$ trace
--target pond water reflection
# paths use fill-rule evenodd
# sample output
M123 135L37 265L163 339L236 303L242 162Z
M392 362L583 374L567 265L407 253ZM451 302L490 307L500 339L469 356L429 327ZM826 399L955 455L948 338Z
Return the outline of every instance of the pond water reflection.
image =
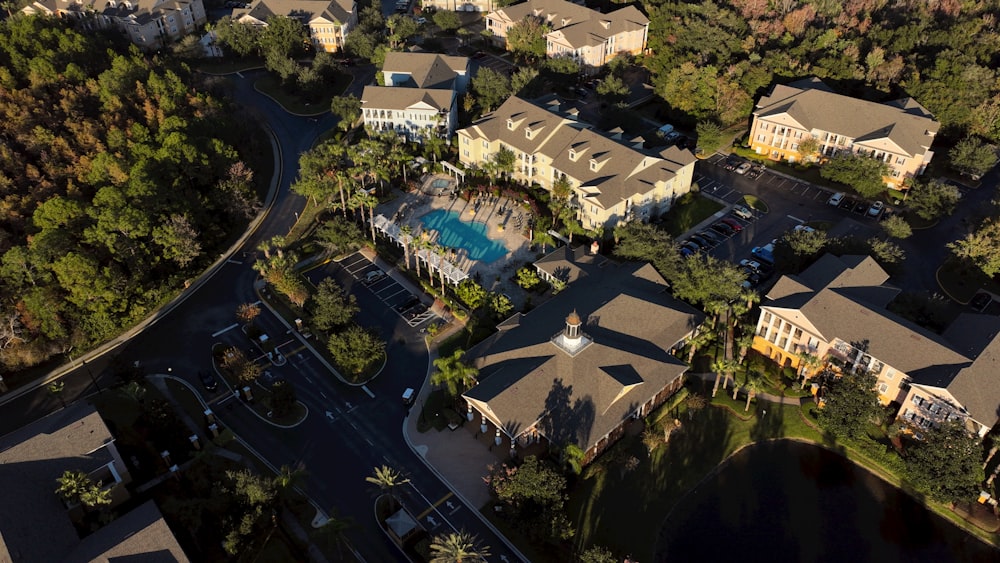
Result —
M895 562L1000 561L1000 553L925 508L913 498L839 456L816 446L781 440L755 446L738 453L725 468L680 502L661 531L656 561L685 561L852 562L873 561L881 563Z

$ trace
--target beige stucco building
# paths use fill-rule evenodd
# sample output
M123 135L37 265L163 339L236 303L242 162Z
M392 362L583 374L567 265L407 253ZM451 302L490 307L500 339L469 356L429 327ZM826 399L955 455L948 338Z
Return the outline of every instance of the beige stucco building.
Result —
M824 360L823 368L835 372L866 370L877 376L877 390L882 404L896 403L900 405L898 417L918 432L946 420L962 421L970 431L982 437L997 423L1000 407L1000 317L976 314L961 314L943 334L936 334L888 311L886 307L900 291L886 284L889 275L869 256L837 256L826 254L799 275L782 277L768 293L756 326L753 348L781 365L796 367L808 378L819 370L803 366L802 355L807 354Z
M22 13L55 16L75 20L82 29L118 29L126 35L131 42L148 51L156 50L200 29L207 21L203 0L35 0L22 9Z
M457 131L460 161L467 166L478 167L491 160L503 147L515 154L514 179L551 190L557 179L565 177L572 189L570 203L577 211L577 217L584 228L598 230L612 227L619 222L635 220L647 221L668 211L676 198L690 191L696 157L689 151L672 146L654 154L641 148L642 140L637 138L630 144L619 134L607 137L557 109L545 109L515 96L468 127Z
M632 5L605 14L564 0L529 0L518 4L497 9L486 16L486 27L498 45L505 46L507 34L511 27L527 18L537 18L552 29L546 36L546 55L551 58L558 57L570 57L577 61L585 72L594 72L616 56L623 54L640 55L646 48L649 19Z
M421 0L420 3L423 9L431 8L439 10L474 12L488 12L495 9L496 0Z
M871 102L837 94L816 77L784 85L775 85L767 96L762 97L755 108L749 138L751 147L756 153L772 159L793 162L805 160L822 160L846 152L878 158L888 165L891 173L884 179L889 188L899 188L909 179L922 174L934 154L930 148L940 125L927 110L910 97L886 103ZM811 138L817 140L818 152L810 155L800 152L801 142Z
M348 33L357 25L357 8L355 0L256 0L248 8L233 10L233 21L257 25L266 25L268 18L278 16L284 16L297 19L307 28L310 40L317 51L336 52L341 51Z

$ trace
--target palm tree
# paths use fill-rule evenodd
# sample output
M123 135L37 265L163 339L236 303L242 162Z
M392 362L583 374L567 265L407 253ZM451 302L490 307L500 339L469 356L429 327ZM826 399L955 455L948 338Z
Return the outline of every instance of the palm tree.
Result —
M69 503L78 502L81 496L87 488L91 486L92 482L88 475L82 471L70 470L66 470L61 477L55 480L59 486L55 492L63 499Z
M535 243L541 245L543 254L547 251L547 246L555 246L555 239L546 231L534 231L533 238Z
M318 532L330 540L337 548L338 556L342 556L343 551L343 547L349 544L347 532L353 525L352 519L348 518L339 518L334 508L325 522L318 528Z
M366 206L368 211L369 220L371 235L373 243L375 242L375 229L373 215L374 211L374 207L378 205L378 199L364 190L357 190L352 198L357 208L360 208L363 217Z
M486 546L481 547L477 545L478 539L473 535L461 530L461 532L454 532L434 537L430 545L431 556L430 563L480 563L490 556L489 550Z
M742 290L740 295L741 299L745 300L747 309L748 312L752 310L755 303L759 303L761 299L761 295L755 290L751 288L746 288Z
M561 452L562 461L571 472L575 475L581 474L582 466L582 462L586 454L586 452L575 443L569 442L563 448Z
M410 482L410 480L404 477L396 470L386 465L379 467L374 467L374 475L366 477L367 482L377 485L382 492L392 496L396 488L402 485Z
M751 375L748 371L744 386L747 392L747 399L746 401L745 412L749 410L751 400L763 387L762 383L756 374Z
M439 245L435 245L432 250L437 254L439 258L438 265L438 271L440 279L442 295L444 294L445 290L445 278L444 269L446 250L443 246Z
M66 405L63 395L63 392L65 388L65 383L61 381L55 381L50 384L47 388L49 393L55 396L59 399L61 404L64 409Z
M735 338L735 345L739 350L739 354L737 363L742 365L750 348L753 344L754 336L753 332L740 331L740 335Z
M821 367L824 363L823 359L807 352L802 352L795 355L799 358L799 363L801 371L800 375L805 375L810 372L815 373L816 370Z
M727 368L723 382L723 388L727 388L729 384L731 377L735 389L737 384L736 381L736 370L741 366L731 359L726 358Z
M713 387L712 396L715 397L718 389L723 372L728 368L726 360L717 360L712 363L710 368L716 375Z
M445 385L450 395L457 398L461 392L475 385L479 372L475 367L467 365L461 361L465 351L458 349L450 356L437 358L432 362L437 371L431 376L431 383L435 385Z
M707 330L703 328L702 330L691 337L688 342L689 348L689 355L687 363L691 364L696 353L699 348L706 346L716 339L716 333L712 330Z
M448 141L440 135L431 134L426 137L423 142L423 147L426 155L431 156L434 163L436 163L438 158L439 158L442 150L448 146Z
M410 269L409 255L410 257L410 244L413 238L412 235L412 228L408 225L403 225L400 229L400 241L402 244L404 252L404 260L406 268Z

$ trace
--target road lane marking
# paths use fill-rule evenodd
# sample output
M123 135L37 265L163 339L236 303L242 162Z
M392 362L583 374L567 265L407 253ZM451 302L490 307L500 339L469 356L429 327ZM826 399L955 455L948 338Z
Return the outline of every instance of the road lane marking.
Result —
M210 335L214 338L230 330L239 326L238 322L233 324Z
M371 391L368 389L366 385L363 385L362 388L370 397L370 398L374 399L375 398L375 394Z
M805 223L805 220L801 219L789 214L787 217L799 223L800 224Z
M418 516L418 520L422 519L429 515L431 512L436 510L439 506L447 501L453 496L453 492L449 491L446 495L432 505L426 510Z
M227 263L241 265L244 263L242 262L237 260L231 259L229 259L225 262Z

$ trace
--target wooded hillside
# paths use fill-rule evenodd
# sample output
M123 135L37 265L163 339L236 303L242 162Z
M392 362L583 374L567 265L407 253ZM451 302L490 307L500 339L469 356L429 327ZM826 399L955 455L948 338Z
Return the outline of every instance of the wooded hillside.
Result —
M31 365L57 354L111 337L141 319L210 261L233 230L242 228L257 206L250 173L221 135L239 134L218 102L192 88L192 78L184 68L145 58L138 50L108 36L78 33L54 18L16 17L0 24L0 288L0 367L9 370Z

